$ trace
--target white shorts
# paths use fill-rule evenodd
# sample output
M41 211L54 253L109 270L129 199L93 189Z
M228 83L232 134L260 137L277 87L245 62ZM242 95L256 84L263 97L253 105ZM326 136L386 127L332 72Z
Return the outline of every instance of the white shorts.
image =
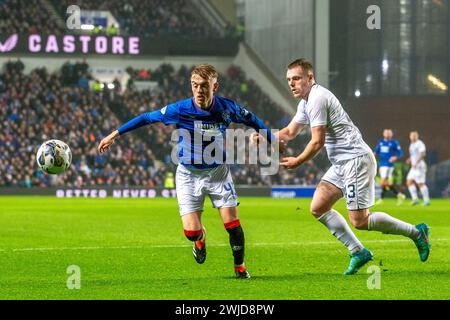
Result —
M181 164L177 166L176 179L176 190L180 213L181 216L194 212L203 212L205 196L208 195L212 203L214 208L236 207L238 204L234 185L228 165L224 164L212 169L199 170L189 169Z
M332 166L325 174L322 179L332 184L341 189L343 194L346 199L347 209L350 210L357 210L369 208L374 205L375 199L375 179L377 166L375 157L370 153L353 159L342 161L338 164Z
M420 162L415 168L411 168L407 176L407 180L413 180L417 183L421 184L425 184L426 180L426 176L427 168L426 164L424 162Z
M393 173L394 169L394 167L383 166L379 168L379 174L382 179L390 179Z

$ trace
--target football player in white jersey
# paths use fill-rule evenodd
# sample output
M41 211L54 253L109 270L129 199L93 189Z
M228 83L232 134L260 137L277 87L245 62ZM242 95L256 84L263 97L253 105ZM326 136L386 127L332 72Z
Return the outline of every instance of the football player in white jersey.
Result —
M428 188L426 184L426 176L427 166L425 162L425 158L426 150L425 144L419 139L419 133L416 131L412 131L409 136L411 143L409 149L410 158L406 161L412 166L407 176L407 184L412 200L412 205L416 205L419 203L418 199L418 195L417 191L416 184L418 185L424 201L423 205L427 206L430 204L429 193Z
M278 132L279 138L288 141L299 135L303 128L309 125L311 130L311 139L301 154L295 157L287 157L282 159L281 165L288 169L293 169L310 160L325 146L330 161L332 165L323 177L317 187L312 200L310 210L314 217L328 228L332 234L346 246L351 253L350 263L344 274L348 275L354 274L364 265L373 258L372 254L357 238L344 218L333 206L341 197L345 197L350 221L355 228L360 230L379 231L386 234L402 235L413 240L418 249L420 260L425 262L429 256L430 246L428 239L428 226L424 224L412 225L397 219L383 212L370 212L369 208L374 205L375 193L376 160L369 146L365 143L359 130L353 123L333 93L315 82L314 71L311 63L303 59L299 59L289 64L287 72L287 80L294 97L301 100L299 104L297 113L289 125Z

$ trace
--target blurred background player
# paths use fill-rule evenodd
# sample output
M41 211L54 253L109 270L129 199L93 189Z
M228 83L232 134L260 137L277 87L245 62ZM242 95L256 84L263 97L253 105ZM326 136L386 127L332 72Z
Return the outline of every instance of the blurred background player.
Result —
M373 259L373 255L357 238L342 215L332 207L340 198L345 197L350 221L355 228L360 230L377 231L387 234L401 235L410 238L415 244L418 250L421 261L426 261L429 255L430 247L428 236L428 226L422 223L415 226L395 218L383 212L370 212L369 208L374 205L375 193L376 160L370 147L365 143L359 130L354 124L333 93L316 83L312 64L304 59L299 59L289 64L286 76L291 91L295 98L300 99L295 116L287 126L275 134L280 139L287 141L293 140L309 124L311 131L311 139L301 154L295 157L287 157L282 159L281 165L288 169L294 169L312 158L325 146L330 161L332 165L316 188L311 204L310 210L314 217L328 228L331 233L348 248L351 254L350 264L344 274L349 275L355 274L362 266Z
M378 199L377 204L382 204L387 191L391 190L397 197L397 204L399 205L403 202L406 197L405 195L397 190L392 181L392 177L394 170L394 163L403 156L403 152L401 147L398 141L393 138L393 131L390 129L384 129L383 133L383 137L378 143L374 150L375 155L378 155L380 160L379 163L379 172L381 180L380 183L382 190L380 199Z
M252 127L256 130L263 129L267 134L268 141L272 142L269 128L257 117L234 101L215 95L219 87L218 74L213 66L205 64L194 68L191 74L191 85L193 97L170 104L159 110L141 115L133 119L114 131L100 142L98 148L101 153L107 150L118 136L152 123L162 122L166 125L175 124L178 129L183 129L189 132L190 138L180 133L178 148L180 157L175 179L178 203L185 235L189 240L194 242L193 253L195 260L200 264L204 263L206 256L206 232L201 220L204 204L205 196L209 196L214 207L218 209L226 230L229 234L229 242L233 252L235 273L237 278L250 278L244 263L244 233L238 217L237 204L237 197L229 167L224 161L214 161L210 163L204 156L206 148L214 141L217 153L221 150L225 160L225 150L223 146L223 139L226 129L232 122L245 124ZM199 134L208 138L201 140L201 148L198 148L194 138Z
M430 205L429 191L426 182L426 178L427 166L425 160L426 151L426 147L424 143L419 139L419 133L416 131L411 131L409 137L411 142L409 147L409 151L410 157L407 161L411 166L410 170L407 176L407 184L412 200L412 205L416 205L419 203L417 190L416 183L419 188L423 198L423 205L427 206Z

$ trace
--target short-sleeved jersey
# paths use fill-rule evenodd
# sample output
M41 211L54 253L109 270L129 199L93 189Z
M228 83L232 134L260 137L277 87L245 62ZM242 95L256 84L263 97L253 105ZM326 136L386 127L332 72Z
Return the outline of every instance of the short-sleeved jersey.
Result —
M374 152L378 155L380 159L379 163L380 167L393 167L395 164L389 161L394 155L398 158L401 158L403 156L403 152L400 145L398 141L393 139L389 140L381 139L378 143L374 150Z
M424 160L419 161L420 157L420 155L423 151L424 153L426 152L426 148L424 143L420 140L418 140L415 142L410 144L409 151L411 159L411 163L412 165L416 165L422 162L424 162Z
M340 161L351 159L371 152L370 147L365 143L359 130L353 123L334 94L322 86L315 84L311 89L309 96L307 101L303 99L299 102L296 115L294 117L294 121L300 124L310 125L310 127L322 126L326 126L326 132L325 145L328 156L332 164L336 164Z
M193 98L187 99L170 104L159 110L142 114L123 125L118 130L120 135L148 124L160 122L167 125L174 124L178 130L179 135L178 142L178 158L180 163L189 168L200 169L205 169L214 168L221 164L226 162L226 156L224 144L224 136L227 128L232 122L244 124L253 128L258 131L262 128L270 143L273 137L269 129L262 120L257 117L252 113L238 104L234 101L220 96L215 96L211 107L207 110L202 109L195 103ZM171 140L168 136L167 143ZM216 154L221 156L216 158ZM208 154L209 158L204 156Z

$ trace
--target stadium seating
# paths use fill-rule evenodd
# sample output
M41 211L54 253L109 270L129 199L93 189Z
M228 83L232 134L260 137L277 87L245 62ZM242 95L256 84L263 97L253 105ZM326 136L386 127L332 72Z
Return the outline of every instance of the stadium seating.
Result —
M153 0L123 0L109 1L105 0L85 1L80 0L76 1L70 0L52 0L52 3L61 16L65 17L67 7L76 3L81 9L88 10L109 10L117 20L120 26L120 32L124 34L137 34L144 37L158 37L172 35L207 38L210 37L219 37L217 31L203 18L199 18L195 10L189 2L185 0L173 0L169 1Z
M47 33L60 34L65 31L58 26L54 19L50 18L42 3L42 0L29 0L25 1L19 0L2 0L0 3L0 34L24 33L29 34L40 33L49 34Z
M148 70L149 79L159 82L160 88L155 92L135 90L131 84L123 93L106 89L96 91L82 86L86 79L90 79L85 62L67 63L62 66L63 72L49 74L45 68L35 69L29 74L23 74L24 66L20 61L6 63L0 77L0 116L4 121L0 122L0 171L6 173L0 177L0 186L39 186L64 185L73 187L107 185L144 186L149 187L162 186L167 172L175 170L170 158L172 146L167 140L173 128L160 125L149 126L132 134L123 136L107 155L98 155L96 148L99 140L122 123L143 112L154 110L174 101L190 96L189 75L191 69L184 66L176 71L171 65L165 64L154 70ZM233 65L220 79L222 85L220 95L232 97L264 119L271 119L266 123L273 128L280 128L282 119L288 116L260 90L254 82L247 80L242 70ZM292 172L284 171L275 176L261 177L257 165L232 165L232 171L236 184L264 185L279 184L314 184L323 172L326 162L315 160ZM35 152L42 142L52 138L58 138L67 142L73 150L73 164L67 174L56 176L43 175L37 168L35 161ZM296 143L290 151L291 155L298 151L302 144ZM129 68L132 79L136 78L137 71ZM248 90L242 88L243 83L248 83Z
M181 37L222 38L219 32L202 17L200 19L194 8L187 0L173 0L169 1L153 0L142 1L138 0L120 0L114 1L100 0L78 1L66 0L54 0L49 1L64 22L67 9L70 5L76 5L85 10L109 10L117 20L120 26L120 33L127 35L139 35L143 37L164 37L170 35L175 35ZM49 15L43 0L0 0L0 34L25 33L61 34L71 32L57 23L56 18ZM225 37L233 37L236 35L228 28L224 28Z

